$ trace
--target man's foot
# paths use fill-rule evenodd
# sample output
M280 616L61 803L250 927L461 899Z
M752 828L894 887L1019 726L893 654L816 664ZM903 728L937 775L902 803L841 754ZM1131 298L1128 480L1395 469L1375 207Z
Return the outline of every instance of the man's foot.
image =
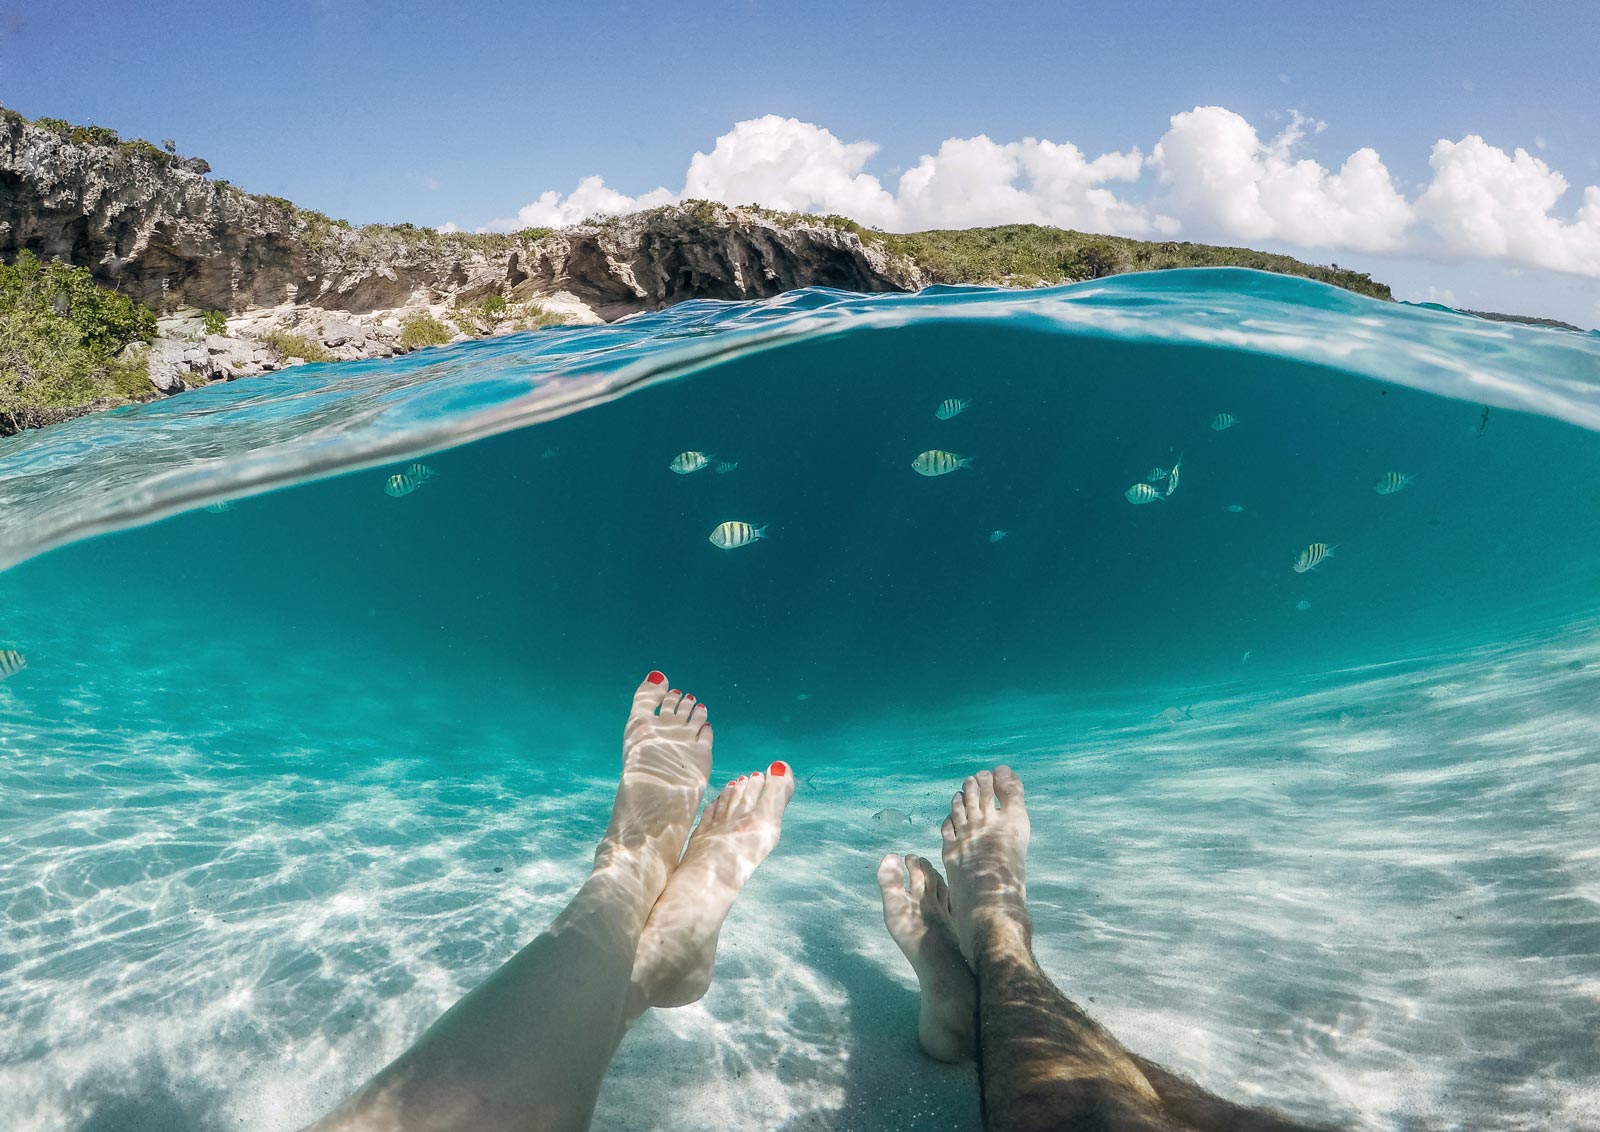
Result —
M914 855L889 854L882 859L877 874L882 895L884 920L888 930L913 967L919 981L921 1000L918 1034L923 1050L933 1059L954 1063L976 1055L976 982L961 953L951 916L948 887L930 862Z
M633 973L635 1015L650 1007L677 1007L699 1000L709 987L720 928L739 891L779 841L783 813L795 790L794 774L785 762L774 762L765 776L758 772L730 782L706 808L666 889L652 910L637 951Z
M1030 834L1029 820L1023 804L1023 786L1017 775L1006 765L966 778L961 792L953 798L950 817L942 824L943 858L949 880L951 914L961 950L970 965L975 954L974 941L979 931L995 927L1015 927L1026 936L1028 929L1025 902L1024 860Z
M711 761L712 735L707 710L694 696L669 688L664 674L652 671L636 690L625 730L623 768L608 829L595 854L596 871L613 874L634 891L646 913L662 892L681 851L708 778Z

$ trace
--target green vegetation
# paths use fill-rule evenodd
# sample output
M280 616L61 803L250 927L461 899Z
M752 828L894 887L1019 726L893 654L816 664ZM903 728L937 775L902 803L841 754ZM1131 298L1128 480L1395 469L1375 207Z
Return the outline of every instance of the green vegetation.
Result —
M548 310L536 302L528 302L519 305L511 314L513 329L520 331L534 330L549 326L566 324L566 318L558 313Z
M408 316L402 320L400 342L402 349L409 351L422 347L446 344L452 336L448 327L440 321L425 314L417 313Z
M202 323L205 333L209 335L225 335L227 331L226 317L223 312L216 310L204 312L202 319Z
M21 251L13 265L0 267L0 434L66 415L83 407L151 394L143 351L122 352L129 344L149 342L156 334L155 316L148 308L93 283L88 269L70 267L57 261L42 263L32 252Z
M528 242L535 242L551 236L555 230L547 227L533 227L520 230L514 234L518 239Z
M259 340L271 348L283 358L297 357L309 362L330 362L334 360L333 356L318 343L307 337L282 330L272 330L258 336Z

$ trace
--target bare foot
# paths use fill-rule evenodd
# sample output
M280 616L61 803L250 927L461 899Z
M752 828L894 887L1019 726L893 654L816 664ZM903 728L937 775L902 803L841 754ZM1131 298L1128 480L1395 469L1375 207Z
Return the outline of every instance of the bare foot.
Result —
M918 1037L925 1052L938 1061L958 1062L976 1055L976 982L961 953L950 911L949 892L944 880L928 861L913 855L888 854L877 868L886 927L917 973L921 995Z
M712 736L707 710L694 696L669 688L664 674L652 671L636 690L625 730L623 767L609 826L595 854L596 871L614 874L636 892L646 911L655 903L676 864L707 781L711 762Z
M969 966L975 953L974 940L979 931L995 926L1014 926L1026 934L1028 927L1025 904L1024 860L1030 834L1029 820L1023 804L1023 785L1007 765L966 778L961 792L953 798L950 817L942 824L943 860L949 877L950 905L956 934Z
M773 762L766 776L758 772L730 782L706 808L672 877L651 913L637 950L633 974L635 1016L648 1007L677 1007L699 1000L709 987L720 928L741 888L779 841L783 813L794 792L796 781L787 763Z

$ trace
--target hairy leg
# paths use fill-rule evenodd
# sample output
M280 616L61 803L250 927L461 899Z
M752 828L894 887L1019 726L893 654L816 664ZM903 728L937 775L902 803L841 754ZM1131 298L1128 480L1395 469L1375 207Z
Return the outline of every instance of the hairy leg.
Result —
M1069 1127L1206 1132L1315 1132L1309 1127L1265 1110L1245 1108L1215 1096L1194 1083L1132 1053L1065 996L1043 974L1031 952L1031 925L1026 908L1024 859L1030 833L1020 778L1004 766L967 778L942 831L954 923L977 982L979 1063L986 1123L990 1128L1023 1131Z
M678 859L709 773L712 739L704 707L677 690L666 691L665 677L654 671L636 691L624 738L624 765L610 824L596 853L593 873L554 923L430 1026L418 1041L315 1127L318 1132L580 1132L588 1127L603 1074L626 1029L635 955L648 918Z

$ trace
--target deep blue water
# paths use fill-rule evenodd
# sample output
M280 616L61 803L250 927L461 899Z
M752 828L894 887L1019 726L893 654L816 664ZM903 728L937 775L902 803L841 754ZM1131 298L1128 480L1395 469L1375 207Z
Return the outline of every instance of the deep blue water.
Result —
M789 756L806 780L783 844L735 911L713 995L630 1036L601 1104L605 1127L698 1127L670 1099L696 1085L725 1127L976 1127L970 1080L917 1061L901 964L876 922L870 869L884 848L934 850L942 800L969 769L1010 758L1038 797L1032 886L1046 967L1130 1043L1224 1091L1368 1128L1591 1126L1599 1117L1600 860L1594 851L1600 639L1600 336L1495 324L1244 271L1157 273L1034 293L944 288L913 297L801 292L767 304L692 303L610 327L549 330L363 364L304 367L0 442L0 629L29 666L0 685L0 868L0 1105L14 1127L292 1128L344 1093L552 915L602 826L621 713L639 675L657 666L712 705L720 770ZM1124 490L1183 459L1172 497L1134 507ZM767 539L726 552L707 537L725 519L767 526ZM926 448L974 457L973 468L925 479L910 464ZM416 457L439 474L401 499L382 486ZM666 465L687 449L739 466L675 476ZM1314 572L1295 573L1296 556L1319 541L1337 548ZM889 805L913 814L913 827L887 831L870 816ZM1373 488L1390 471L1416 476L1393 495ZM933 412L949 396L973 405L943 422Z

